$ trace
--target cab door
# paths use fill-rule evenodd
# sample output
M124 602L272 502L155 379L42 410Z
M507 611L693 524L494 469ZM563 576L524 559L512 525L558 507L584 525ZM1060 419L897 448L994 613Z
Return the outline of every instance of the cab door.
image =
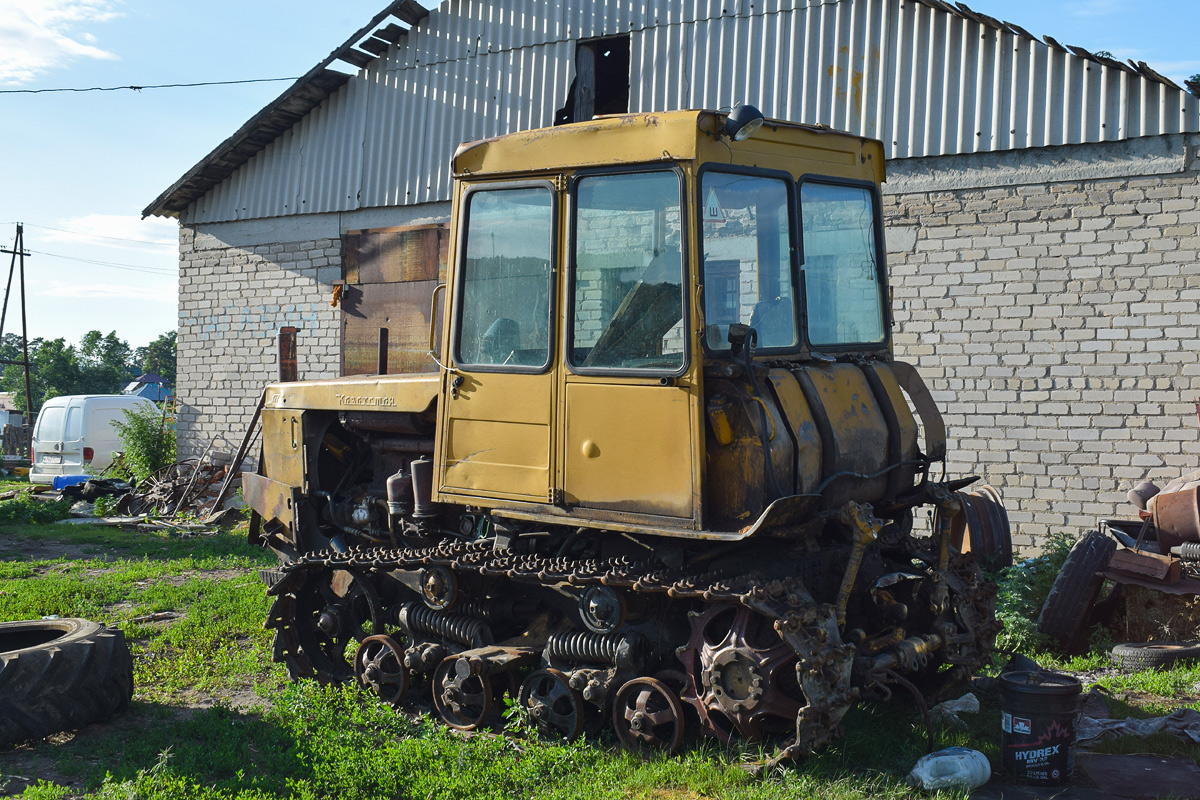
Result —
M680 171L660 167L580 175L571 186L570 276L566 297L568 312L563 383L563 501L577 507L669 518L667 524L700 520L695 501L699 478L697 431L700 386L689 366L690 338L683 251L687 236L682 203L684 179Z
M557 223L554 187L547 181L533 181L467 186L460 199L460 224L453 288L450 359L443 394L442 436L438 453L438 494L547 503L553 496L556 387L554 363L553 308L556 278L555 232Z

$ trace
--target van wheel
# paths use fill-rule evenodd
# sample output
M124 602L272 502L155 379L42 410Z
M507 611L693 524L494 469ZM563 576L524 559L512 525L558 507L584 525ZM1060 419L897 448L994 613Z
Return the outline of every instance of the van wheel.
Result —
M83 619L70 618L0 623L0 746L41 738L60 731L77 729L94 722L104 721L128 707L133 691L132 661L122 631Z

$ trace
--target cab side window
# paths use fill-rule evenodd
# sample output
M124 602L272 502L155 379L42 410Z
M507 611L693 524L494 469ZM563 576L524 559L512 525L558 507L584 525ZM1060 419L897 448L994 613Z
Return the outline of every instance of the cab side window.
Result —
M465 241L460 270L461 283L454 357L459 364L508 371L541 371L549 366L554 221L552 192L546 186L477 190L466 197Z
M678 371L686 364L686 335L684 319L683 268L680 240L682 214L680 179L674 171L587 176L578 180L574 190L573 293L572 324L567 360L574 369L596 369Z
M803 231L805 284L809 342L815 346L835 347L884 343L887 334L883 275L877 235L875 192L865 187L806 180L800 184L800 200Z
M795 349L799 342L795 305L791 241L790 184L783 180L766 176L709 171L704 173L701 184L702 216L705 344L712 351L729 350L728 334L730 325L737 322L756 328L759 348Z

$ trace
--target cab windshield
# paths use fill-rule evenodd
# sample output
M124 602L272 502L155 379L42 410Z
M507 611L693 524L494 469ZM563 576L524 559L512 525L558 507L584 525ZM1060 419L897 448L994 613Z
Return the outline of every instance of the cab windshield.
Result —
M759 349L793 349L799 344L794 297L791 237L791 217L789 210L790 180L764 176L707 171L701 179L705 340L709 350L729 350L728 333L732 323L746 324L757 330Z

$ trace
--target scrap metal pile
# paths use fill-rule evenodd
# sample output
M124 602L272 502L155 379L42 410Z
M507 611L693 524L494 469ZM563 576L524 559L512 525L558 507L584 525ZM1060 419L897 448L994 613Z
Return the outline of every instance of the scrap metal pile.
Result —
M1038 630L1066 654L1086 651L1092 627L1102 624L1121 638L1150 640L1116 645L1110 654L1117 667L1133 669L1169 665L1182 659L1200 659L1200 645L1193 641L1200 632L1200 616L1193 599L1200 594L1200 470L1169 481L1162 489L1146 480L1126 494L1137 510L1137 519L1102 519L1100 529L1086 534L1073 545L1052 587L1038 619Z
M227 460L222 464L211 460L186 459L170 465L156 472L144 481L139 482L134 490L122 497L116 509L118 513L133 515L151 514L156 515L173 515L183 512L189 512L199 516L206 516L214 510L217 499L228 471Z
M229 509L227 500L240 481L240 470L227 456L206 454L204 458L181 460L157 471L142 481L133 483L114 478L94 477L63 487L60 492L51 496L77 501L71 512L77 518L90 518L95 511L96 503L102 498L116 498L104 520L111 524L139 526L152 523L155 528L163 527L164 521L192 518L203 518L205 526L232 523L237 512ZM189 523L172 522L168 527L205 527ZM32 490L50 493L50 486L43 486Z

